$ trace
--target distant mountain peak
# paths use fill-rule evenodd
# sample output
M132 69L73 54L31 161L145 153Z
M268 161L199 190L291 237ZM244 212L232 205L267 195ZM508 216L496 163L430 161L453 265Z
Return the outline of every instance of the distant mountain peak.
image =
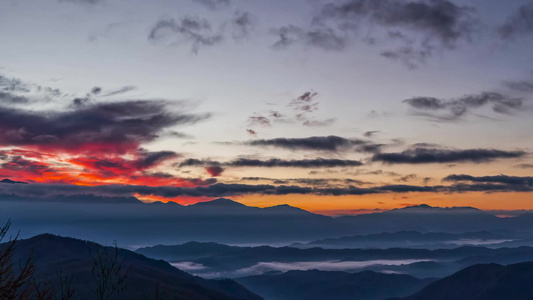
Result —
M402 210L419 209L438 209L441 207L434 207L427 204L419 204L421 205L416 205L406 206L402 208L396 209L397 210Z
M27 182L15 181L11 180L6 178L6 179L1 180L0 183L15 184L28 184Z
M419 205L407 206L402 208L390 210L393 211L413 211L417 210L426 211L458 211L462 210L463 211L467 210L472 211L482 211L478 209L473 207L468 206L464 206L442 207L436 207L425 204L421 204Z
M226 198L219 198L214 200L205 202L199 202L195 204L191 206L198 207L246 207L246 205L240 203Z
M162 206L162 205L179 206L183 206L179 204L179 203L171 201L165 202L159 201L155 201L148 204L154 205L158 205Z
M272 206L268 207L263 208L269 210L284 211L293 211L308 212L300 208L288 205L289 204L282 204L280 205L279 205Z
M432 206L425 204L421 204L417 206L411 206L411 207L426 208L433 208Z

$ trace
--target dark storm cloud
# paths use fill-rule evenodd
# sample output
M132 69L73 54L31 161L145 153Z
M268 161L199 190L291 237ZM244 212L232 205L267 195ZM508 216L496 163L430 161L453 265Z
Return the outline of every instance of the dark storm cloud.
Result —
M421 114L435 119L446 121L453 121L458 119L473 110L485 106L490 105L494 112L502 114L510 114L518 111L523 106L523 100L498 93L489 92L485 92L480 94L463 96L457 99L447 100L431 97L416 97L402 101ZM444 112L445 114L440 115L431 112ZM429 114L425 112L430 112Z
M214 10L227 7L230 5L230 0L191 0L194 2L202 5L210 9Z
M353 184L362 185L368 185L372 183L351 179L326 178L295 178L279 179L259 177L244 177L240 179L243 181L269 181L275 184L303 184L311 186L337 186L340 184L349 185Z
M426 33L431 36L438 39L443 43L449 45L462 38L467 38L473 24L470 18L471 8L458 6L452 2L444 0L418 1L376 0L352 0L348 1L344 1L340 4L329 3L324 6L318 21L323 21L329 19L334 19L348 21L355 21L362 18L367 18L375 24L389 28L398 30L403 28Z
M210 116L184 113L174 109L172 103L162 100L138 100L120 102L88 104L64 111L41 111L29 110L0 106L0 146L26 146L52 150L56 149L75 152L90 151L109 151L126 152L137 148L141 143L153 141L162 130L175 125L195 123Z
M184 161L179 164L179 167L194 166L218 165L236 167L264 167L268 168L283 167L306 168L341 167L361 166L362 164L360 161L336 159L328 159L318 158L314 159L294 160L271 159L265 160L240 158L227 162L222 162L206 160L189 159Z
M506 151L491 149L479 149L455 150L428 148L412 148L399 153L380 153L376 154L372 157L372 161L377 161L389 164L416 164L439 163L468 162L478 163L483 162L489 162L496 159L511 158L517 158L525 156L527 154L522 151Z
M502 39L507 40L515 38L519 36L528 35L533 34L533 2L520 6L516 12L508 18L506 22L502 26L498 28L498 33Z
M353 36L360 36L362 41L370 45L376 45L378 40L383 39L394 45L400 45L381 51L384 57L402 61L410 67L414 67L437 51L454 48L460 40L469 40L478 22L472 16L474 9L463 6L459 6L450 1L444 0L423 0L413 1L391 0L339 0L325 3L318 13L314 15L310 26L306 28L293 25L282 26L272 31L279 38L274 47L287 47L297 43L329 50L342 50L346 48Z
M335 152L340 151L353 150L359 152L378 152L381 145L362 140L354 139L348 139L336 136L313 136L315 137L299 138L284 138L266 139L254 140L246 142L247 145L256 146L268 146L288 149L293 150L304 150L327 151Z
M178 156L175 152L169 151L161 151L157 152L140 152L140 156L135 163L135 166L139 169L146 169L158 164L161 162Z
M149 36L149 40L157 40L171 33L173 35L177 37L176 43L185 42L191 44L191 49L193 53L197 53L201 47L208 46L212 46L220 43L224 40L222 33L216 32L211 24L207 19L203 19L196 16L192 17L185 17L178 21L172 18L168 19L163 19L157 22L151 30Z
M93 157L85 157L75 158L70 161L76 164L82 166L87 170L97 171L103 173L107 173L106 176L112 176L112 173L118 173L122 175L132 175L132 173L150 168L159 164L171 158L176 157L176 154L171 152L156 152L154 153L146 153L133 160L123 160Z
M0 185L0 194L13 194L27 196L41 197L63 195L84 195L91 194L98 195L115 196L148 195L166 197L177 197L181 196L198 197L211 197L234 196L252 194L275 195L304 194L331 195L359 195L380 193L382 191L370 189L362 189L351 186L347 188L328 188L324 189L286 185L277 186L273 185L262 185L228 184L217 183L207 186L200 186L192 188L174 187L165 186L159 187L124 185L82 186L58 184L35 184L25 185L27 189L7 188L14 185Z
M462 175L453 174L444 178L443 181L450 181L454 182L463 181L483 183L495 183L511 185L522 185L530 187L533 187L533 177L529 177L509 176L505 175L487 176L479 176L479 177L468 175L460 174Z
M17 185L0 185L0 195L17 195L29 197L46 197L64 195L89 195L112 196L130 196L135 195L150 196L157 196L171 198L182 196L197 197L224 197L246 195L287 195L291 194L336 196L377 194L390 193L409 193L413 192L424 193L499 192L532 192L533 188L530 184L508 184L478 183L468 184L462 183L449 186L441 186L388 185L366 188L359 188L354 186L325 188L317 187L306 187L291 185L274 185L268 184L256 185L215 183L217 179L207 180L195 180L191 179L191 183L198 184L212 184L206 186L186 187L160 186L156 187L136 185L115 185L83 186L64 184L39 184Z

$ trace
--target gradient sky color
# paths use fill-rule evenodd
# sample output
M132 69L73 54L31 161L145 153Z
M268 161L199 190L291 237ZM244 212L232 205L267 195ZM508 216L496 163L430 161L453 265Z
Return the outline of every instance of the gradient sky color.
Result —
M133 195L146 200L176 201L185 205L224 196L253 206L268 206L285 203L325 214L357 213L424 203L437 206L471 206L492 210L533 209L533 147L533 54L533 1L359 0L240 1L236 0L18 0L0 2L0 161L0 178L31 183L25 188L2 184L0 193L30 195L46 188L48 197L68 193L90 193L114 196Z

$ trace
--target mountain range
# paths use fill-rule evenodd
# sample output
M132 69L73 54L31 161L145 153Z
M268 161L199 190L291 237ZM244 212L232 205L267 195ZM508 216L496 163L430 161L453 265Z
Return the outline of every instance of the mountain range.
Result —
M501 232L493 238L505 242L516 240L516 235L520 232L520 239L533 238L533 214L526 214L512 218L499 218L481 210L470 207L439 208L426 205L413 206L384 212L335 218L312 213L286 205L262 208L246 206L237 202L223 198L187 206L171 203L144 203L133 197L68 196L48 198L0 195L0 218L12 219L14 228L20 230L22 238L45 233L50 233L66 236L73 236L102 243L117 240L123 246L130 248L159 244L176 244L190 241L213 242L228 244L258 244L285 245L297 242L303 243L330 238L344 238L356 235L364 235L405 231L415 231L425 234L432 232L458 233L486 231L485 241L495 231ZM382 247L367 240L359 245L363 237L352 243L333 245L316 244L322 247ZM447 236L460 239L479 238L481 232L470 236ZM429 235L420 238L435 238Z
M331 238L318 240L305 243L294 243L289 246L303 249L317 247L332 249L354 248L367 249L383 249L400 247L405 248L412 248L435 249L454 248L464 245L475 245L491 247L502 247L502 245L509 245L513 242L518 245L522 245L521 242L526 243L519 234L513 233L508 231L502 232L494 232L482 231L478 232L456 233L435 232L423 233L416 231L401 231L397 232L388 232L376 234L360 235L349 236L338 238Z
M495 248L464 246L451 249L419 249L401 248L379 249L332 249L314 248L302 249L290 247L273 247L269 246L247 247L240 247L209 243L190 242L181 245L144 247L136 250L136 252L153 258L166 260L179 267L190 268L190 272L199 276L215 278L220 277L236 278L245 276L260 275L273 271L306 270L316 269L324 271L332 271L336 270L354 272L365 270L406 274L419 278L447 276L463 268L476 264L492 262L506 264L529 261L533 261L533 248L528 247L506 248Z

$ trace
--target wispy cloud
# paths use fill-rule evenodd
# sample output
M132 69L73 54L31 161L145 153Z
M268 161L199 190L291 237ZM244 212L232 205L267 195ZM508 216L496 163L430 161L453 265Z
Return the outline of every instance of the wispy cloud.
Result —
M533 177L529 177L509 176L505 175L487 176L474 176L462 174L460 175L453 174L444 178L443 181L466 181L473 182L494 183L507 184L512 185L516 185L533 186Z
M205 7L214 10L229 7L229 6L231 3L231 1L229 0L191 0L195 3L197 3L204 6Z
M440 163L469 162L477 163L488 162L498 159L508 159L524 157L527 153L523 151L507 151L492 149L471 149L459 150L432 148L426 148L416 147L397 153L377 153L372 157L372 161L390 164L417 164Z
M294 160L270 159L266 160L243 158L240 158L227 162L223 162L207 160L187 159L179 164L180 167L193 166L206 166L210 165L219 166L244 167L264 167L268 168L281 167L304 168L323 168L342 167L361 166L362 162L355 160L331 159L318 158L314 159Z
M330 151L332 152L352 150L359 152L379 152L383 144L376 144L369 141L356 139L350 139L337 136L313 136L315 137L299 138L286 138L264 139L253 140L246 142L247 145L256 146L266 146L296 150Z
M402 101L415 110L415 114L433 119L444 121L455 121L466 115L473 110L486 106L490 106L494 112L501 114L512 114L519 111L523 105L523 99L492 92L485 92L480 94L463 96L456 99L447 100L431 97L415 97Z
M193 16L183 18L178 21L172 18L159 20L151 30L148 39L154 41L167 37L174 37L172 43L190 43L192 52L197 54L201 47L211 46L216 45L222 42L224 38L221 32L215 29L214 29L209 20Z
M269 111L256 112L248 118L249 126L266 126L270 127L276 124L300 124L307 127L323 127L335 124L336 118L318 119L316 118L314 113L319 110L320 103L317 99L319 94L314 91L308 91L292 99L275 110L270 109Z
M515 13L509 17L503 25L498 28L498 32L501 38L505 40L509 40L517 38L521 36L529 35L533 35L533 2L522 5L519 7Z
M382 56L392 59L400 60L410 67L415 67L419 63L423 62L435 52L445 49L453 49L461 41L469 41L478 23L473 16L474 8L459 5L447 0L421 1L377 0L340 0L326 3L313 17L308 27L288 25L277 28L272 32L279 37L273 46L278 47L286 47L296 44L300 44L330 50L344 50L349 44L353 37L357 37L371 46L378 46L377 40L385 40L387 47L394 47L382 50Z

